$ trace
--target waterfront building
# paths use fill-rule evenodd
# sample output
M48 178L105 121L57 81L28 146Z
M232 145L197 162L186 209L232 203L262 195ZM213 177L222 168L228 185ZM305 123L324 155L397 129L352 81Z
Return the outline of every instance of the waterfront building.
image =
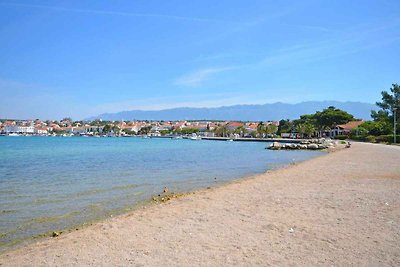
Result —
M23 126L16 125L12 126L5 126L5 133L13 133L26 134L30 134L34 133L34 127L32 126Z

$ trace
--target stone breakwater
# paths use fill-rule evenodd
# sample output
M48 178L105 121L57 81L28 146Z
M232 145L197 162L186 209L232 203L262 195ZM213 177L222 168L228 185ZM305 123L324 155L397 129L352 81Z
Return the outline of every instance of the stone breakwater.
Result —
M312 139L304 141L303 141L297 144L293 143L283 143L273 142L270 146L266 147L266 149L275 150L319 150L325 149L334 148L338 145L338 141L329 139Z

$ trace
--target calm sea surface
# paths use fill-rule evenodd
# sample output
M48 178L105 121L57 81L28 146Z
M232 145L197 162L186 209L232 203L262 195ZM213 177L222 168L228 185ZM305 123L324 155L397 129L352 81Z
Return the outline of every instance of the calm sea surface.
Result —
M6 137L0 136L0 251L9 246L52 231L64 229L125 211L161 192L165 186L175 192L197 189L236 179L248 175L265 172L266 170L311 158L319 155L323 152L297 151L275 151L265 150L266 143L252 142L195 141L189 140L126 138L45 137Z

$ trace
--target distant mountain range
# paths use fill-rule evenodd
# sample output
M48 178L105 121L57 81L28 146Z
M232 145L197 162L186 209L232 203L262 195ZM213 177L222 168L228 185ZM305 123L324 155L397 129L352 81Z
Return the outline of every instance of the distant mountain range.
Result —
M176 108L152 111L140 110L123 111L116 113L106 113L89 118L89 120L99 119L108 120L228 120L251 121L261 121L287 119L295 119L304 114L310 114L323 109L329 106L334 106L352 114L357 118L364 119L370 119L370 111L377 109L376 105L368 103L356 102L324 101L308 101L295 104L290 104L277 102L277 103L257 105L241 105L225 106L213 108L194 108L188 107Z

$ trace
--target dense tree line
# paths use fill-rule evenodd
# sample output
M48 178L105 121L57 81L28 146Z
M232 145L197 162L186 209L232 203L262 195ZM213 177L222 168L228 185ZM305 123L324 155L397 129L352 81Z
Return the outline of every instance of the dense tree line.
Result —
M314 114L310 114L302 115L299 119L291 121L289 120L282 120L279 122L278 133L290 133L294 132L300 134L301 137L306 137L310 138L315 136L317 132L324 131L328 131L332 129L339 124L344 124L350 121L355 120L354 116L350 114L345 111L338 109L332 106L330 106L322 111L318 111Z

